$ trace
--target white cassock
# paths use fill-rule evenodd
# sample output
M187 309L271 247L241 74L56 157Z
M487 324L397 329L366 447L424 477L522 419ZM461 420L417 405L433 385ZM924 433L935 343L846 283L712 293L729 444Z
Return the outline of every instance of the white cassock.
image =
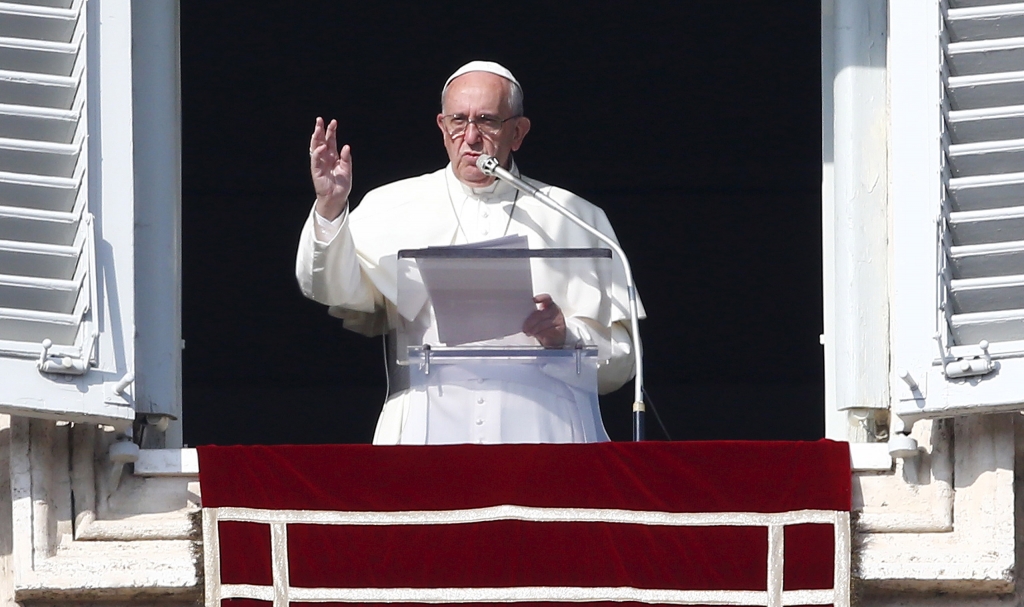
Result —
M398 250L471 243L515 234L526 236L529 248L598 248L606 245L559 214L500 180L486 188L471 188L458 181L450 166L435 172L385 185L368 193L357 208L331 222L311 212L301 234L295 270L303 294L330 307L329 313L344 320L345 328L370 336L389 332L397 323ZM596 398L586 396L570 384L530 369L481 378L471 367L449 370L441 390L427 391L432 415L429 432L422 420L422 404L408 388L408 370L395 365L393 356L388 359L392 393L387 397L376 428L373 444L514 443L600 442L608 440ZM625 277L618 257L611 260L611 286L559 272L533 271L535 293L548 293L563 312L567 327L567 343L578 341L599 347L598 389L601 394L617 389L634 375ZM613 239L614 233L603 211L573 193L526 178L576 215Z

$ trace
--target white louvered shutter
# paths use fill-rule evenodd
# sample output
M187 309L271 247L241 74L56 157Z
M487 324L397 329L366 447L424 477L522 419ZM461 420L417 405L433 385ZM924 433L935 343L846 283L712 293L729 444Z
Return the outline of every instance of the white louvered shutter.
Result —
M76 0L27 0L0 3L0 412L67 419L121 423L134 417L129 384L121 381L132 369L132 237L130 11L108 2ZM99 62L123 46L124 56L115 59L130 68L116 75L117 64ZM128 121L128 138L123 137L124 125L106 124L117 106L121 108L120 122ZM113 10L109 24L100 29L100 10ZM123 91L108 83L120 77L128 94L125 108ZM129 175L119 189L111 188L114 176ZM114 154L117 145L127 148Z
M950 42L946 45L948 109L946 113L948 173L948 221L943 223L948 271L944 285L947 295L948 345L975 345L985 339L1002 350L1024 350L1024 265L1024 4L968 2L961 1L947 11L946 28Z
M952 0L948 3L914 1L891 4L892 44L890 50L892 169L891 203L893 211L895 269L894 378L900 393L895 411L905 416L933 417L974 411L991 412L1024 408L1024 4L984 0Z

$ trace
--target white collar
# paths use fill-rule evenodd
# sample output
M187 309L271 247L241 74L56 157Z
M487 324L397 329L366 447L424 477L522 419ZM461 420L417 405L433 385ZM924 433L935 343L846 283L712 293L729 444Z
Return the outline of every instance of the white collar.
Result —
M506 199L510 200L516 197L514 186L504 181L497 179L488 186L480 187L471 187L461 182L455 175L451 163L449 163L446 173L446 177L449 181L451 191L455 191L454 184L458 185L466 196L486 201ZM510 166L509 171L517 177L521 176L519 170L514 160L510 158Z

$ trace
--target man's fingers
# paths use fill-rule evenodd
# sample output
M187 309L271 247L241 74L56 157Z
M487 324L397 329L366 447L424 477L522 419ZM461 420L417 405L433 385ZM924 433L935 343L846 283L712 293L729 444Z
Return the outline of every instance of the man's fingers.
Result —
M523 332L528 335L531 336L556 326L560 323L556 322L561 315L557 309L548 308L539 310L534 312L524 321Z
M559 347L565 344L566 330L565 326L557 320L555 321L538 325L529 332L523 331L528 335L537 339L540 343L546 347Z
M310 142L310 153L314 153L321 145L326 145L333 150L337 149L336 139L337 121L333 120L325 126L322 117L317 117L313 133Z
M334 158L334 153L337 153L337 133L338 121L333 119L325 125L322 117L317 117L310 145L311 168L323 170L325 161L327 170L333 172L340 168L346 173L350 172L351 162L351 150L348 144L344 146L338 156ZM342 166L338 166L339 158Z
M338 125L336 120L332 119L330 123L327 125L326 134L326 143L330 146L332 150L336 150L337 148L336 130Z
M529 336L533 336L536 332L541 320L538 316L540 311L531 313L524 322L522 329L523 333Z
M549 294L539 294L534 297L534 302L538 305L538 309L529 315L524 322L523 331L526 335L536 338L544 347L560 347L565 344L566 329L564 315L559 307L553 300Z
M311 168L315 171L322 170L323 156L326 152L327 148L323 143L311 150L310 155Z
M311 136L309 151L312 152L324 141L324 130L322 118L318 117L315 123L314 130Z
M560 309L553 301L550 295L545 293L536 295L533 300L538 305L538 309L529 316L524 323L524 333L531 335L540 331L541 325L552 321L561 315Z
M549 336L560 335L564 329L564 327L553 323L546 323L535 327L529 332L524 331L525 335L532 337Z
M539 321L536 317L537 313L535 312L525 319L522 329L523 333L528 336L532 336L534 335Z

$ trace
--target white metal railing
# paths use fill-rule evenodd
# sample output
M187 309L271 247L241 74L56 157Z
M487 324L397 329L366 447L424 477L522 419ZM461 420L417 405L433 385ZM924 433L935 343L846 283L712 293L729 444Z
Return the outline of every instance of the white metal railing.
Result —
M395 602L449 603L542 601L549 602L624 601L682 605L719 604L782 607L792 605L827 605L850 607L850 514L844 511L806 510L778 513L684 513L578 508L543 508L502 505L494 507L441 511L363 512L251 509L234 507L208 508L203 509L203 528L206 606L218 606L222 599L243 598L272 602L275 607L287 607L290 603L316 602L384 603ZM383 526L480 523L500 520L546 522L599 523L696 527L721 526L766 527L768 535L767 586L765 591L653 589L626 587L597 587L395 588L294 588L289 583L288 524ZM834 533L833 588L824 590L783 590L784 532L786 526L800 524L832 524ZM246 522L269 525L272 585L221 584L219 525L221 521Z

